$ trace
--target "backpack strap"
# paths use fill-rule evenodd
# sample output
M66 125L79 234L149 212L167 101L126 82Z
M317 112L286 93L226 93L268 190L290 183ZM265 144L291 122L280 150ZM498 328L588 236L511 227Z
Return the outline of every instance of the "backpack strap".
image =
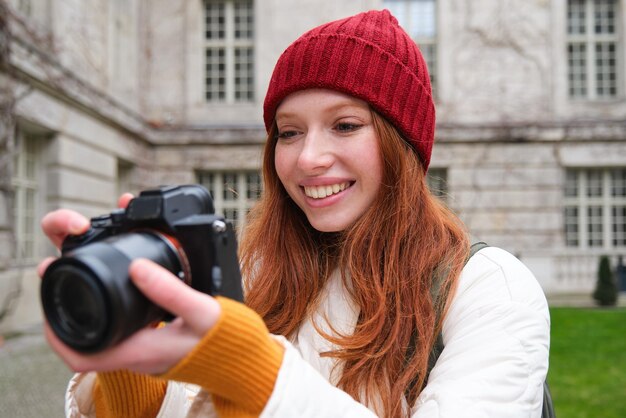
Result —
M429 356L427 372L426 373L426 378L424 381L424 386L425 386L431 371L436 363L444 347L443 339L441 333L439 333ZM469 255L465 263L466 265L469 260L472 257L478 252L484 248L490 246L484 242L477 242L471 245Z
M473 256L479 251L484 248L488 247L489 245L484 242L480 241L482 242L477 242L471 245L470 249L470 253L468 258L466 262L467 263L472 256Z
M437 361L444 347L442 335L443 334L439 333L429 355L427 371L421 391L425 387L430 373ZM442 282L447 272L436 274L434 278L431 290L431 297L433 301L437 300ZM415 352L417 341L417 334L412 334L406 354L406 363L410 362ZM465 263L467 263L472 256L482 249L489 246L483 242L477 242L471 245L469 255ZM405 396L408 400L410 389L414 387L417 381L418 375L405 390ZM441 312L436 312L437 319L436 320L438 323Z

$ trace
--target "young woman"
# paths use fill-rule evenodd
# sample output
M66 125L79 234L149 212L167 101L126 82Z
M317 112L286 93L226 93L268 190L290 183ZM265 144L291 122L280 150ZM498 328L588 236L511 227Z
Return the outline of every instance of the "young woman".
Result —
M264 195L252 213L240 250L247 305L198 293L155 264L145 260L134 261L129 271L133 281L147 297L179 317L166 327L145 329L118 345L95 355L81 355L67 348L48 330L49 343L77 374L70 383L67 404L68 416L170 417L174 416L357 417L376 416L399 417L540 417L543 385L548 365L549 315L545 298L530 270L502 249L487 247L468 260L470 242L461 221L430 194L425 179L434 140L434 108L426 64L416 45L387 11L372 11L323 25L304 34L283 53L274 70L263 109L268 138L263 161ZM89 221L74 212L60 210L43 218L43 229L57 246L68 233L84 233ZM429 374L429 358L440 336L444 348ZM42 274L50 260L40 264Z

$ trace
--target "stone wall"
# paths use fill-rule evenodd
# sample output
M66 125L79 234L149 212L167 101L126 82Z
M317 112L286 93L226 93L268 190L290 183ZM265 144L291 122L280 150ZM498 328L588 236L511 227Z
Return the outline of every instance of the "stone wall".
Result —
M302 0L296 6L289 0L255 1L255 99L252 103L210 104L204 101L202 0L58 1L35 2L34 16L24 16L14 10L10 25L0 26L0 47L1 53L0 101L3 111L0 123L0 296L21 293L11 320L0 320L0 327L16 327L40 322L37 291L39 282L32 265L13 267L11 166L14 125L43 134L42 166L45 172L39 216L58 207L72 208L92 217L110 211L121 191L136 191L157 185L194 182L198 170L246 170L259 168L265 134L262 119L262 103L275 61L286 47L304 31L321 23L382 6L382 0L338 1ZM565 168L624 166L626 159L626 96L602 102L568 100L565 34L565 0L475 0L437 0L437 103L438 129L432 167L447 168L450 203L477 237L519 255L539 278L546 292L587 291L593 278L595 252L572 251L564 246L562 197ZM55 252L42 236L38 243L41 257ZM626 27L626 8L621 7L618 19L622 28ZM621 58L626 57L626 42L622 42ZM18 0L0 3L16 8ZM10 26L12 37L4 36Z

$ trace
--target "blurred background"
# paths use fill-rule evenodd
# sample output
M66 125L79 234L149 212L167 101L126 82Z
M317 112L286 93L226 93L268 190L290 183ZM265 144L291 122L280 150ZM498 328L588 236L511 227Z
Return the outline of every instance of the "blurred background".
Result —
M38 222L46 212L63 206L93 216L110 212L122 191L135 192L162 184L201 183L211 191L217 210L242 228L248 211L261 194L260 156L265 137L261 106L274 63L282 51L304 31L319 24L370 9L388 8L420 47L428 62L437 109L437 141L428 175L432 191L459 214L476 238L506 249L520 258L536 275L550 302L553 322L550 381L559 417L626 417L626 271L624 267L626 251L626 6L622 0L303 0L296 2L285 0L0 0L0 416L62 416L64 387L71 374L46 347L42 335L36 262L54 251L41 234Z

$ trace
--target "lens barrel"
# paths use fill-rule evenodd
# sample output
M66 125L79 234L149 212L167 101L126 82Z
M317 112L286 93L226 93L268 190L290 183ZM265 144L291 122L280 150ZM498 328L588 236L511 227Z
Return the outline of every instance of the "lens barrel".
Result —
M53 262L45 272L41 288L41 296L44 313L53 331L65 344L80 352L97 352L114 345L150 323L167 318L167 312L150 301L139 291L131 281L128 273L130 263L136 258L148 258L180 277L184 276L180 257L184 258L166 237L156 232L143 231L117 235L72 250Z

